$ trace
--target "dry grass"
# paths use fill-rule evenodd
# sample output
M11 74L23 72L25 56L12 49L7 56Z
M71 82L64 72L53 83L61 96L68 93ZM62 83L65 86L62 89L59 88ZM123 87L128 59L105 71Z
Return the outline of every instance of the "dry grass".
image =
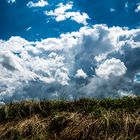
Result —
M140 97L136 98L126 98L113 100L111 99L98 100L86 99L82 99L78 101L69 102L67 101L43 101L37 102L33 101L27 102L14 103L3 106L0 109L0 140L140 140Z

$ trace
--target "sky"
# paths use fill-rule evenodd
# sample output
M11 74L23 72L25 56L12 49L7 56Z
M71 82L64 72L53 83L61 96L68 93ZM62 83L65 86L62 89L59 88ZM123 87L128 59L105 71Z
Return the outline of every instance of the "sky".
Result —
M138 96L140 88L140 0L56 0L0 0L1 4L0 5L0 103L5 103L11 101L16 101L34 99L53 99L64 98L71 100L85 97L94 98L108 98L106 97L116 98L126 96Z

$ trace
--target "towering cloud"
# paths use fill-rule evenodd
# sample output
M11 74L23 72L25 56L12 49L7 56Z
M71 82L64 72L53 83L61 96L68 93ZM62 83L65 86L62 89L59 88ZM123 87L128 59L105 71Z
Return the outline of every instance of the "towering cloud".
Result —
M115 27L109 28L105 25L95 25L92 27L83 27L78 31L65 34L61 34L59 38L50 38L44 39L40 41L30 42L20 37L11 37L8 41L0 40L0 102L6 102L12 100L32 99L49 98L56 98L64 96L69 99L72 99L82 97L94 97L98 98L105 97L117 97L125 95L137 95L140 88L139 83L139 76L138 76L140 69L140 29L134 29L130 30L126 28Z

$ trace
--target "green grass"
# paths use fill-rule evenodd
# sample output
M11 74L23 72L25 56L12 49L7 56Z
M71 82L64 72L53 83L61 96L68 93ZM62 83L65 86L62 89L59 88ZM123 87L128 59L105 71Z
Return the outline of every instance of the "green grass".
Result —
M75 101L57 100L30 101L24 101L16 103L10 103L0 107L0 140L24 140L28 139L45 140L49 139L51 140L56 139L67 140L86 139L84 140L91 139L104 139L102 140L108 139L112 140L116 139L121 140L140 139L140 97L132 98L127 97L119 99L80 99Z

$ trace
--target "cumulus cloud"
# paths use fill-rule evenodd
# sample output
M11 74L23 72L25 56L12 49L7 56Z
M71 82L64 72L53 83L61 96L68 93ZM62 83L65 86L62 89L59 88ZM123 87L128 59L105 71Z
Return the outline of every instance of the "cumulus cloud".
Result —
M77 78L85 78L83 79L87 78L87 74L81 69L77 70L77 72L75 76Z
M48 11L50 12L46 11L44 12L47 16L51 16L55 17L55 18L57 22L67 20L65 19L70 19L77 22L77 23L87 25L87 19L89 19L89 16L85 13L80 13L79 11L75 12L69 10L72 10L73 5L72 1L71 3L69 3L65 5L62 3L61 2L55 10Z
M35 3L31 1L28 2L27 5L30 9L31 8L34 7L32 8L37 7L44 7L48 5L48 2L45 0L39 0L39 1Z
M0 51L5 50L5 51L9 51L18 53L22 51L24 48L24 46L30 44L31 42L30 43L26 40L20 37L16 36L12 37L7 41L0 40Z
M108 60L108 58L103 64L99 65L99 67L95 69L96 75L100 77L100 78L107 79L108 79L113 76L114 77L123 76L126 72L127 68L125 67L124 63L119 60L120 59L113 58L111 59Z
M56 98L64 96L68 99L72 99L82 97L94 97L98 98L111 97L118 97L128 95L139 95L140 86L139 83L140 61L140 29L131 29L116 27L110 27L110 28L105 25L95 25L92 27L82 27L79 31L63 34L61 34L59 38L49 38L38 41L31 42L24 39L20 37L12 37L7 40L0 40L0 102L7 102L13 100L33 99L50 98Z
M0 64L6 69L12 71L16 70L20 70L21 68L21 67L17 61L16 60L15 56L11 53L6 51L2 51L1 53L0 51L0 56L1 56L0 60Z

